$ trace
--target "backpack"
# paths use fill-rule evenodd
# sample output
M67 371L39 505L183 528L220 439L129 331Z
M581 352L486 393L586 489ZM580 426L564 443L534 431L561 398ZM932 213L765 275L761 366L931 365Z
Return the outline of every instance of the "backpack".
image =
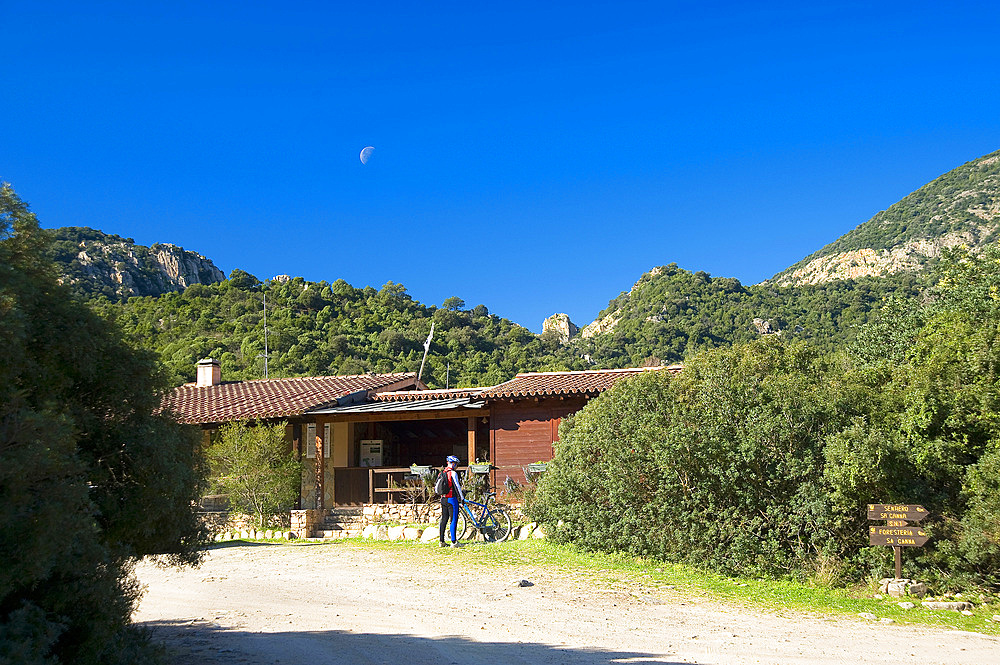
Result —
M448 471L446 470L439 474L435 484L434 490L437 495L442 496L446 495L452 490L451 483L448 477Z

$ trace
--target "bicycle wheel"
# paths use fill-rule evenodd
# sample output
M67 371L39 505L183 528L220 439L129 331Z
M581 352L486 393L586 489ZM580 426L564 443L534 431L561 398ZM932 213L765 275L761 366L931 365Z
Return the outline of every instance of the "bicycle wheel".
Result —
M497 505L495 505L489 508L489 512L484 518L485 523L483 527L484 540L488 542L501 542L507 539L511 532L511 519L504 509Z
M456 531L457 540L464 540L474 533L475 533L475 529L470 524L463 509L460 506L459 510Z

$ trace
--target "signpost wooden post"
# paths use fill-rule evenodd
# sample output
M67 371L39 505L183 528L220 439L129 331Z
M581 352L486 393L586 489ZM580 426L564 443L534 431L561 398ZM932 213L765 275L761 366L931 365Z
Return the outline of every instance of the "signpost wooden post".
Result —
M901 578L901 557L902 547L921 547L928 541L929 537L922 529L913 526L909 523L922 521L928 514L925 508L919 505L887 504L867 504L867 516L869 520L885 520L885 525L869 526L869 541L872 546L893 546L896 578Z

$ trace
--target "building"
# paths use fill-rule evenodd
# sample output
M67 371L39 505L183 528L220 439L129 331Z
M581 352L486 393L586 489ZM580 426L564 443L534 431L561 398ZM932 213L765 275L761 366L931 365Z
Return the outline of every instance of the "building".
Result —
M523 483L525 465L551 459L561 420L582 408L586 403L621 380L648 371L679 371L680 366L567 372L523 373L498 386L429 391L412 373L298 378L223 382L217 361L209 359L199 362L197 382L174 389L164 400L164 409L181 422L201 426L208 436L223 423L245 419L286 422L289 447L306 462L299 506L312 509L392 500L394 475L406 473L412 464L438 466L448 454L455 454L465 465L479 461L492 463L491 480L496 488L509 477Z

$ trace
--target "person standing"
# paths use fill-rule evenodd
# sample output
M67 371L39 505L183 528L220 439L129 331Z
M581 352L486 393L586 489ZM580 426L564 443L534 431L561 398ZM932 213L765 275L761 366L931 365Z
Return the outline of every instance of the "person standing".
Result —
M450 534L450 543L452 547L458 547L457 536L457 526L459 507L464 498L458 473L456 469L459 460L456 456L450 455L446 458L446 466L444 472L449 491L441 496L441 517L439 529L441 547L447 546L445 539L446 524Z

